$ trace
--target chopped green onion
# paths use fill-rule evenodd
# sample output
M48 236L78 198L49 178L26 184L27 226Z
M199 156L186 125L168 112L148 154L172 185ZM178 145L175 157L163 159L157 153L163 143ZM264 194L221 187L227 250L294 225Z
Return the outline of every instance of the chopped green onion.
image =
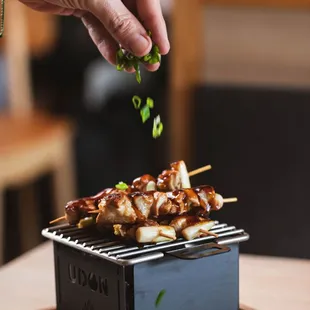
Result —
M80 220L77 226L81 229L81 228L85 228L93 225L94 223L95 225L95 221L93 217L87 217L85 218Z
M122 49L120 49L122 48L118 49L117 54L118 59L123 59L124 55L124 53Z
M146 104L140 111L141 116L142 118L142 122L144 123L149 119L150 115L150 109L148 105Z
M157 45L154 45L153 48L154 53L159 54L160 53L159 48Z
M126 55L127 59L132 60L136 59L135 58L135 56L129 53Z
M127 184L123 182L119 182L115 187L120 190L125 190L129 187L128 186Z
M149 62L149 61L152 57L152 55L150 54L148 54L143 57L143 61L148 62Z
M119 71L123 71L124 70L124 66L120 64L117 64L116 69Z
M164 295L166 294L166 289L165 291L164 289L160 291L157 297L155 303L155 305L157 308L160 304Z
M154 103L153 99L152 99L148 97L146 101L146 104L150 107L148 108L153 108L154 107Z
M149 37L152 37L152 34L150 30L148 30L147 33Z
M142 101L140 97L135 95L134 97L133 95L132 101L134 105L135 109L139 109L141 105L141 101Z
M154 139L158 138L161 134L163 130L163 125L161 121L160 120L160 116L158 115L155 119L154 117L153 128L153 132L152 130L153 136Z
M134 67L136 71L136 79L139 84L141 83L141 75L139 65L137 62L134 64Z
M117 65L116 67L118 71L123 71L125 63L125 56L122 49L121 48L117 51L116 55L116 59Z

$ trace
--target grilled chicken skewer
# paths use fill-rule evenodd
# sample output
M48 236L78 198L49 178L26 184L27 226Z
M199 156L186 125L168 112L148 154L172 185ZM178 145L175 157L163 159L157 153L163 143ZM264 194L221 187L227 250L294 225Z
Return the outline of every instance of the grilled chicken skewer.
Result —
M216 237L217 237L217 235L213 233L209 232L209 231L215 224L215 222L211 220L202 218L197 216L185 215L177 217L171 221L169 225L173 227L175 229L177 236L182 236L187 240L191 240L201 236L212 235Z
M209 231L215 224L215 221L208 220L194 216L184 215L186 216L181 216L175 219L168 225L161 225L154 221L148 220L143 223L131 225L132 224L119 224L113 225L114 233L116 235L126 239L133 239L140 243L154 243L166 241L172 241L176 239L176 237L183 237L187 240L190 240L204 236L211 235L217 237L217 235Z
M165 170L155 179L152 175L147 174L135 179L130 187L123 189L126 193L154 191L156 190L163 191L171 191L183 188L190 188L189 176L192 174L187 172L187 169L184 161L178 161L171 164L171 170ZM50 224L63 220L67 220L71 225L77 224L80 218L82 218L85 214L84 210L95 210L99 200L110 193L120 191L116 188L108 188L94 196L83 198L68 202L65 208L65 216L56 219L50 222ZM192 175L197 174L197 171L202 172L211 169L210 165L193 171Z
M89 212L91 211L98 210L98 204L101 199L110 194L120 192L119 190L113 188L109 188L104 190L93 196L82 198L68 202L65 207L65 216L62 218L64 219L71 225L75 225L79 223L81 219L88 217L89 217ZM56 219L56 220L49 222L52 223L57 221L60 219Z
M163 191L172 191L178 189L191 188L190 177L197 174L211 169L211 164L188 173L188 171L185 162L181 160L170 164L171 168L165 170L156 178L148 174L142 176L135 179L132 183L130 190L134 192L135 191L143 192L148 191L154 190Z
M159 219L164 216L175 216L191 212L203 216L208 215L211 210L219 210L222 206L221 201L216 199L216 194L213 187L207 185L191 189L177 190L167 193L154 191L141 193L139 192L128 194L122 192L110 194L101 199L98 205L99 210L91 211L88 213L98 213L96 221L98 225L128 224L141 223L148 219Z

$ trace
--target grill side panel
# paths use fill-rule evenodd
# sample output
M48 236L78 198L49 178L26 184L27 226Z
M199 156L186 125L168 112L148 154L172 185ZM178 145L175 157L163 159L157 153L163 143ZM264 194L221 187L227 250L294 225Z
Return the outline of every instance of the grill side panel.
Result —
M163 296L160 305L157 309L166 310L176 309L181 310L204 310L208 309L217 310L235 310L239 309L239 244L234 244L229 246L231 251L212 256L194 260L185 260L167 257L158 262L156 261L139 264L134 267L134 274L135 310L156 309L155 301L160 291L165 290L166 292Z
M125 293L124 288L124 272L123 267L118 265L72 248L54 241L55 269L57 305L57 310L95 310L99 309L120 310L126 309Z

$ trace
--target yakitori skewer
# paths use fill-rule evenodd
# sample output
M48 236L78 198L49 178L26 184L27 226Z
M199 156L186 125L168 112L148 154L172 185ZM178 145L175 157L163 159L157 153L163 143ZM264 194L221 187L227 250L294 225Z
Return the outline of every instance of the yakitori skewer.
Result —
M101 199L106 195L111 193L111 191L119 189L120 190L125 190L126 192L139 191L149 191L153 190L166 191L191 187L189 177L203 172L211 169L211 165L208 165L195 170L188 173L185 163L183 160L171 163L171 170L165 170L158 176L157 180L153 177L147 174L135 179L130 187L126 184L122 182L118 183L115 188L106 189L102 191L96 195L68 202L67 206L78 207L78 205L90 205ZM66 220L67 216L65 215L50 221L50 224L53 224L63 220Z

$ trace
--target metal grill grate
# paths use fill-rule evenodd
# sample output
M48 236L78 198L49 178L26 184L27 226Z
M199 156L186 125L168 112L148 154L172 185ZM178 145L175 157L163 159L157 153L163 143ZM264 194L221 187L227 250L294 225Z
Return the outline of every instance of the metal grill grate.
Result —
M165 255L165 251L169 251L188 248L194 245L199 245L214 242L219 245L224 245L241 242L248 240L250 236L241 229L236 229L236 227L216 222L216 224L210 231L217 234L218 238L211 236L203 237L188 241L184 239L180 238L172 242L168 241L155 244L150 244L141 246L124 244L117 240L103 238L103 236L96 232L77 228L66 224L47 228L42 231L42 235L51 240L67 245L71 247L116 263L120 265L131 265L153 260L162 258Z

